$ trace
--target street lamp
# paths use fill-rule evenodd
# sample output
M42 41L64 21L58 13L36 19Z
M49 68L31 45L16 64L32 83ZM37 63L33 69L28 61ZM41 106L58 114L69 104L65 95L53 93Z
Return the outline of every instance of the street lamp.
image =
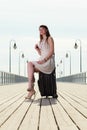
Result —
M20 74L20 57L24 58L24 54L21 50L19 53L19 76Z
M66 54L66 58L68 58L70 54L70 74L71 76L71 52L69 50ZM68 53L69 53L69 54L68 55Z
M11 74L11 44L14 43L13 48L16 49L17 48L16 43L16 41L12 39L11 41L10 39L9 50L9 71Z
M63 64L63 73L61 74L65 75L65 70L64 59L61 59L60 62L60 64Z
M80 72L82 72L82 47L81 40L79 39L77 39L75 43L74 48L77 49L78 47L77 41L78 42L79 40L80 48Z

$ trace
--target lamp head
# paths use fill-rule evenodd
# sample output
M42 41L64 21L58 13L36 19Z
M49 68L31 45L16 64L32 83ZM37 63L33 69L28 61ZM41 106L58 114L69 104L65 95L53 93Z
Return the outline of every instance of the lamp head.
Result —
M22 58L24 58L24 54L22 52Z
M77 49L78 47L77 43L75 43L74 48Z
M13 48L16 49L17 47L16 43L15 42Z
M28 63L28 59L26 62Z
M66 53L66 58L68 58L68 53Z
M59 62L62 63L62 60Z

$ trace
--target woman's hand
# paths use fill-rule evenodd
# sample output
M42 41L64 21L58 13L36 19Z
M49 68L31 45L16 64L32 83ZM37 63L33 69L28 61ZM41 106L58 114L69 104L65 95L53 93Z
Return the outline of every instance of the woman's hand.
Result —
M35 45L35 46L36 51L37 50L39 49L38 44Z
M41 60L37 61L38 64L42 64L45 63L45 60Z
M37 43L35 46L35 48L39 55L41 55L41 52L39 47Z

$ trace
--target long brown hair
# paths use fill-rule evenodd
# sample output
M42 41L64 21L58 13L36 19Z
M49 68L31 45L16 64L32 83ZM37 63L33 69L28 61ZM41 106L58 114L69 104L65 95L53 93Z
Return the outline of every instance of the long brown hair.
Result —
M41 25L40 24L39 29L41 28L45 28L46 30L46 36L47 38L46 41L50 35L50 33L48 27L45 25ZM40 42L41 42L43 38L41 34L40 37Z

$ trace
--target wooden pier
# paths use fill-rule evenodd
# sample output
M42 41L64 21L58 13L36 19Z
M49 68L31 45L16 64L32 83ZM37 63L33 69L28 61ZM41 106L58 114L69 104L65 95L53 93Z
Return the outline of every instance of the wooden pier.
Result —
M45 97L41 97L39 92L37 84L35 84L36 94L29 100L25 100L25 96L27 95L26 88L27 90L27 83L21 83L23 84L18 84L10 85L0 86L0 130L87 130L87 85L74 84L66 83L57 83L58 99L52 99L50 96L47 100Z

